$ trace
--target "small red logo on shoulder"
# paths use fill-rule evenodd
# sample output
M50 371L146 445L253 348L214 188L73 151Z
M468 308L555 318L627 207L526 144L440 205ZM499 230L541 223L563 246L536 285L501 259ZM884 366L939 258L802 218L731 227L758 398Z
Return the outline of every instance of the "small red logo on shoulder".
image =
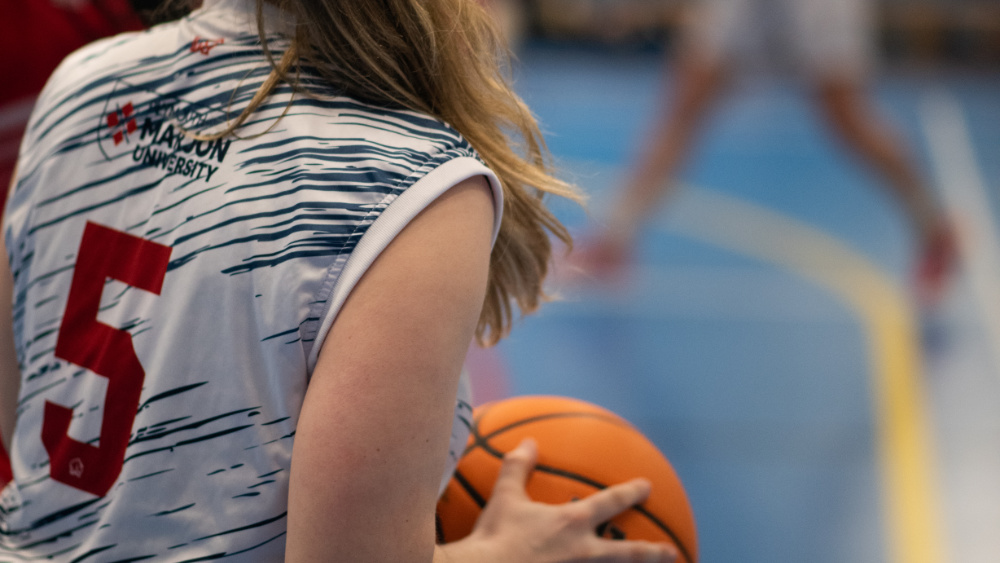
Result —
M225 38L211 39L203 39L197 36L193 40L190 47L190 52L194 53L199 52L204 55L209 55L212 48L225 42Z

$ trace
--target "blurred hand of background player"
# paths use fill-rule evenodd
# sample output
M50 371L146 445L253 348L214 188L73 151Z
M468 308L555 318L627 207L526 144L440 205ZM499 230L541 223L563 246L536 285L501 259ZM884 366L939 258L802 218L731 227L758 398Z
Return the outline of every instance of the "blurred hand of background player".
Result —
M506 455L492 495L470 536L457 542L438 546L435 555L435 563L448 563L454 561L470 561L496 563L565 563L583 562L620 563L641 561L651 563L673 563L678 557L673 546L641 541L625 541L604 539L597 536L594 530L601 524L646 499L650 491L649 483L643 480L634 480L613 486L578 501L561 505L553 505L531 501L524 489L537 460L537 448L533 441L527 440Z

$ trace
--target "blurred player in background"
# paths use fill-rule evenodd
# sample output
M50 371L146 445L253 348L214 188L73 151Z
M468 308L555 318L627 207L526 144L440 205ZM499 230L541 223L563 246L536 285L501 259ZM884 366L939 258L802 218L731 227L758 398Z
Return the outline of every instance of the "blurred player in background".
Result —
M672 92L664 93L663 105L643 148L601 231L581 249L580 263L597 275L607 275L623 267L635 246L637 235L659 203L675 186L675 179L698 132L743 55L765 41L787 56L799 75L810 84L815 103L833 131L866 162L878 172L901 205L917 240L916 289L919 300L928 304L938 299L956 259L956 246L949 220L893 130L882 118L864 89L874 61L874 0L702 0L694 6L678 56Z

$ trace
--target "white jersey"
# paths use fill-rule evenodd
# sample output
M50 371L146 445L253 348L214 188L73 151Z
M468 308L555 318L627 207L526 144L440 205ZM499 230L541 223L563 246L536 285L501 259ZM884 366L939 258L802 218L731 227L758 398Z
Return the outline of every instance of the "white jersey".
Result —
M14 478L0 496L0 561L54 560L59 561L281 561L284 548L290 458L298 414L319 349L345 298L376 256L412 218L452 185L475 175L485 175L494 189L497 228L502 203L497 179L458 132L425 114L379 108L345 97L308 98L281 87L234 137L200 141L185 133L217 130L240 113L268 73L248 11L239 0L211 1L180 22L101 41L71 55L53 75L34 112L20 153L19 172L4 220L8 254L15 279L14 324L22 380L11 456ZM462 420L470 412L466 386L466 396L457 400L453 456L465 445Z

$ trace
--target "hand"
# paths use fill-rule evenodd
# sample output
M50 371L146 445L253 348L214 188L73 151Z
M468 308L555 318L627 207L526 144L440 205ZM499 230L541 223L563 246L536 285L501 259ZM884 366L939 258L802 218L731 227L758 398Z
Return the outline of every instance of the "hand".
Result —
M491 498L481 514L471 535L457 542L438 547L435 560L486 563L673 563L677 557L677 550L672 545L640 541L626 541L604 539L596 536L595 528L646 499L650 491L650 482L638 479L610 487L579 501L558 505L553 505L531 501L525 490L526 482L537 461L537 447L533 441L526 440L506 455Z

